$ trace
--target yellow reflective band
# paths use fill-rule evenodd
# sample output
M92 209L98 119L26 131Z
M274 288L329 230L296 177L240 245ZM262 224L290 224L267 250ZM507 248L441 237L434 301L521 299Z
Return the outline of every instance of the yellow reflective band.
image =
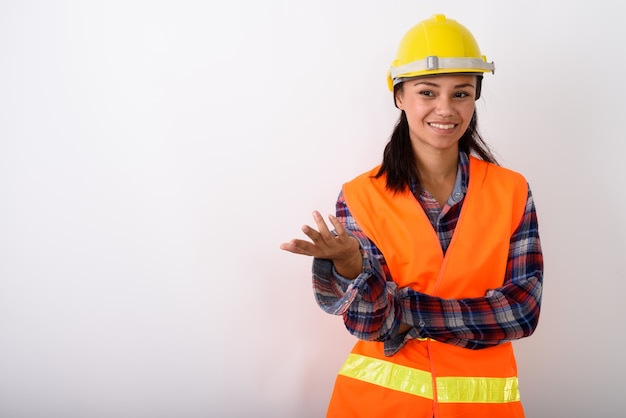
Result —
M387 388L419 396L433 400L432 381L431 374L428 372L369 357L351 353L341 369L340 368L339 374L377 385Z
M501 403L516 402L520 400L517 377L501 378L473 377L441 377L437 379L437 393L438 401L442 403Z
M431 373L417 369L374 358L351 353L339 372L339 374L390 389L399 391L433 400L432 378ZM516 402L520 400L517 377L499 378L477 377L438 377L437 382L437 400L442 403L501 403Z

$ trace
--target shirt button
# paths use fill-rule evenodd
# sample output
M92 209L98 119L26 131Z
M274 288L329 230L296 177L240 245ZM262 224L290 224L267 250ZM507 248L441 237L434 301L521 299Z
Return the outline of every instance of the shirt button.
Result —
M455 199L459 199L461 197L461 193L457 192L455 194L454 192L454 197Z
M421 327L424 327L425 326L425 322L423 321L419 321L419 324L417 324Z

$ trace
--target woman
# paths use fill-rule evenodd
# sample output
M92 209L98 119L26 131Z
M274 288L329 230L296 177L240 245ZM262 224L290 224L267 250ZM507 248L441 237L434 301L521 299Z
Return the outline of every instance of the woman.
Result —
M328 409L327 417L524 417L518 387L516 364L511 341L531 335L537 327L542 293L543 261L533 197L524 176L499 166L477 131L475 100L479 98L483 73L495 70L481 54L473 35L462 25L440 14L415 25L403 38L387 78L401 116L384 151L382 164L346 183L338 196L336 216L329 216L332 232L318 211L312 213L317 229L304 225L303 230L311 241L295 239L280 246L284 250L313 257L313 278L316 301L327 313L342 315L347 329L359 339L338 375Z

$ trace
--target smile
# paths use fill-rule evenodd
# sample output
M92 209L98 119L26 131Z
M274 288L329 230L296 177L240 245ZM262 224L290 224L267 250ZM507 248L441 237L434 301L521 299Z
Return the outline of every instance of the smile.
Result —
M433 123L429 123L429 127L430 126L434 128L448 130L446 129L451 129L455 127L455 124L443 124Z

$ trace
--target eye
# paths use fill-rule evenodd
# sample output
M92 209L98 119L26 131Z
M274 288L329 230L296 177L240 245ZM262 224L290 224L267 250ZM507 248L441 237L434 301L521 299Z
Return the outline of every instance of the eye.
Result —
M435 93L431 90L422 90L417 94L422 95L428 97L434 97L435 95Z
M460 92L456 92L454 95L455 98L463 98L470 97L470 94L468 92L462 91L458 91Z

